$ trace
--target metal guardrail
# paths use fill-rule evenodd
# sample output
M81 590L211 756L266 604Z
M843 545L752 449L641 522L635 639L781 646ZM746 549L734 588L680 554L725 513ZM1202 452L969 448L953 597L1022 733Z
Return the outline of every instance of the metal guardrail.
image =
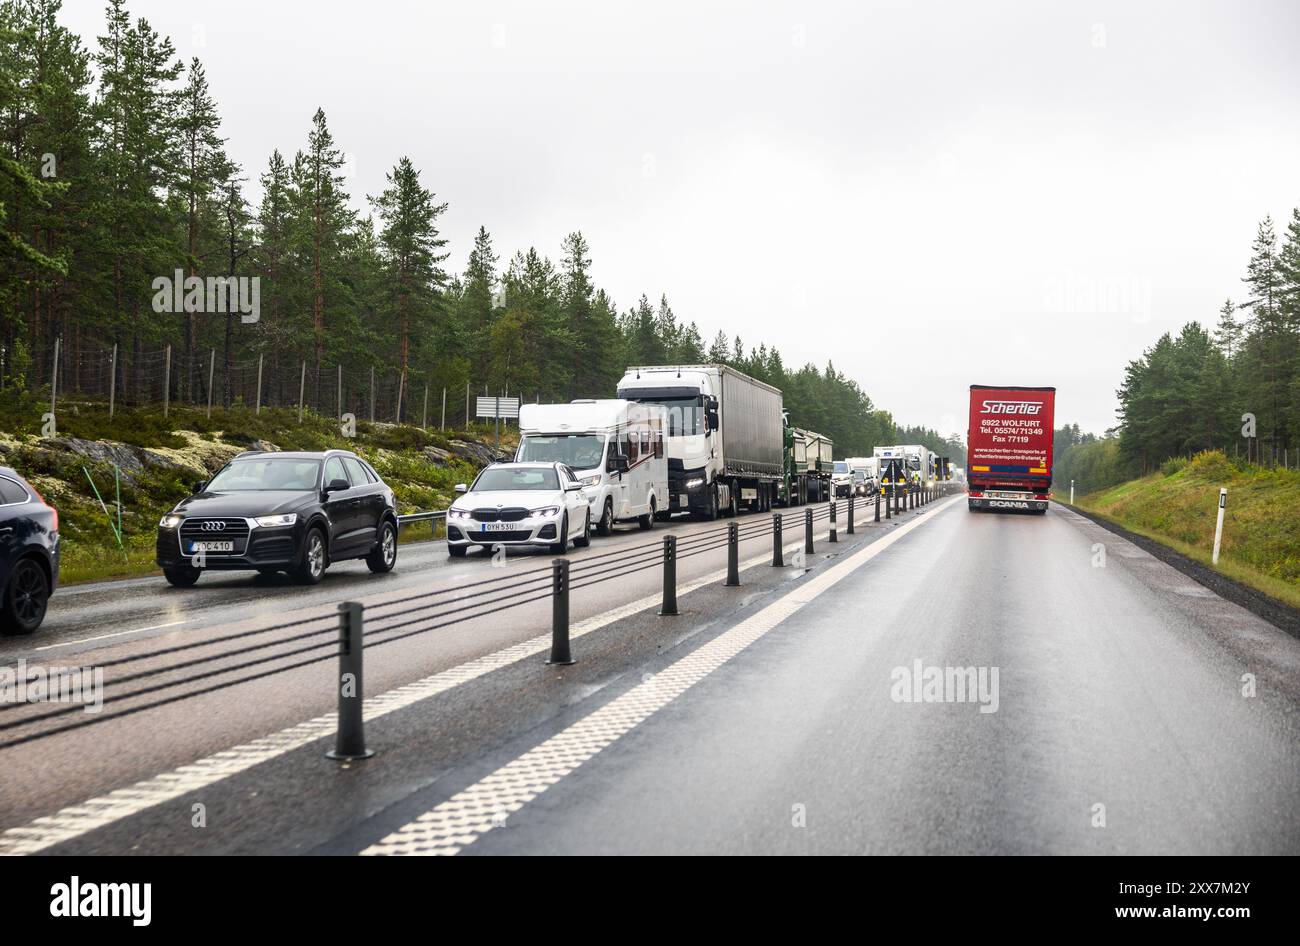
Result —
M417 522L446 520L446 510L442 511L430 511L407 514L398 516L399 526Z

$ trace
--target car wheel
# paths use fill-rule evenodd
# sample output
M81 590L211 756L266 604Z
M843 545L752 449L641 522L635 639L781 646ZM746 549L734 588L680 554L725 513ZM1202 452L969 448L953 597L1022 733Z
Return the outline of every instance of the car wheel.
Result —
M588 514L584 519L584 526L582 535L574 540L575 547L582 548L590 547L591 525L590 515Z
M607 498L604 505L601 518L597 530L598 534L603 537L611 536L613 524L613 516L612 499Z
M177 567L164 569L164 577L171 586L181 588L191 587L197 582L202 570L196 567L188 566Z
M4 600L0 627L6 635L25 635L34 632L43 621L49 597L49 583L41 564L32 558L23 558L15 564L4 591Z
M561 523L561 529L559 533L559 540L549 546L551 554L558 555L563 555L567 553L568 537L568 518L566 512Z
M295 579L305 584L317 584L321 579L327 567L327 554L324 535L321 529L313 526L308 532L304 542L301 560L294 572Z
M656 502L653 496L650 500L650 510L648 514L638 517L638 524L641 530L648 530L652 528L656 515Z
M386 519L381 523L379 541L376 547L366 558L366 563L370 571L377 574L390 572L395 565L397 554L397 531L392 521Z
M449 556L453 558L463 558L466 556L468 547L463 545L452 545L448 544L448 550Z

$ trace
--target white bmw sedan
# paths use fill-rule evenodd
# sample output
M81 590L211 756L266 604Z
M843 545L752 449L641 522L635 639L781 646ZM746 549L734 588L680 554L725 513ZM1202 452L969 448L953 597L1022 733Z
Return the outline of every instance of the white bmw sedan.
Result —
M571 469L560 463L493 463L481 471L471 485L459 484L454 489L460 494L448 509L446 524L448 551L452 557L463 557L470 547L481 546L490 549L496 546L547 546L553 554L565 554L570 538L576 547L587 547L590 541L590 522L589 507L580 482Z

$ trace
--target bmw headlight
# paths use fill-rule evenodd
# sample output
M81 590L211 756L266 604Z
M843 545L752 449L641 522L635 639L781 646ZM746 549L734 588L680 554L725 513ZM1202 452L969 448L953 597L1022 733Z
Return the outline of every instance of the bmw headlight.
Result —
M170 513L163 516L159 523L160 527L166 529L173 529L178 527L183 520L183 516L174 513Z
M537 517L552 517L559 513L559 506L548 506L530 510L530 515Z
M282 527L291 526L296 523L297 517L296 513L265 516L256 518L255 521L259 527Z
M469 510L457 508L450 508L447 513L447 517L450 519L466 519L471 518L471 514Z

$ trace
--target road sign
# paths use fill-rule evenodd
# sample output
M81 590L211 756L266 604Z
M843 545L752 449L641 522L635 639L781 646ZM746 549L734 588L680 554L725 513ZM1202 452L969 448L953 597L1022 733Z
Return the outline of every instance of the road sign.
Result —
M520 401L519 397L506 397L480 396L476 399L476 417L492 419L497 418L505 419L518 417L519 413Z

